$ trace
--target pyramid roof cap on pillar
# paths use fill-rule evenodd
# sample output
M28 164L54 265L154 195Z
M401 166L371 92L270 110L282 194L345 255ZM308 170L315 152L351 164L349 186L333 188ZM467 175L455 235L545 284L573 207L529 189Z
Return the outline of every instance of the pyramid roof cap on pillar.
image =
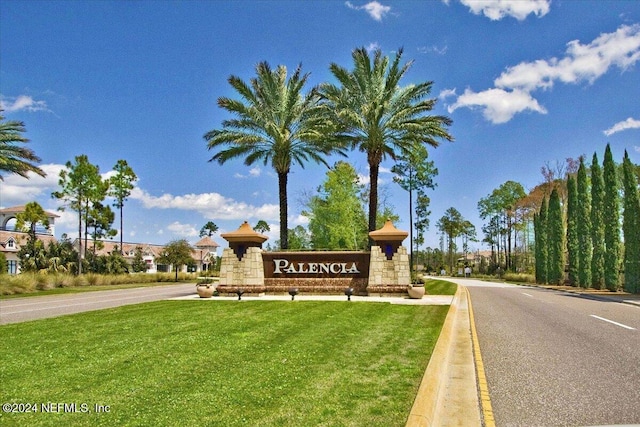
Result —
M399 230L394 226L390 219L387 220L383 227L377 230L370 232L369 235L374 241L379 242L383 241L390 242L400 242L404 240L408 236L408 232Z
M208 236L205 236L193 246L200 249L214 248L218 248L220 246Z
M246 220L238 229L232 232L221 234L221 237L231 243L258 243L262 244L264 241L268 240L268 237L254 231Z

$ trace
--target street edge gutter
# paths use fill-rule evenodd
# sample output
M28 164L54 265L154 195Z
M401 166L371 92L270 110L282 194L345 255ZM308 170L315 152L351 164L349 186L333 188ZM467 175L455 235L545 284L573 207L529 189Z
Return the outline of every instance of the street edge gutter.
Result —
M618 299L606 294L589 294L585 292L580 291L580 289L557 289L553 287L547 287L542 285L536 284L525 284L521 285L524 286L546 290L556 292L563 292L574 295L577 295L583 298L592 300L601 301L611 302L629 305L639 307L640 303L633 300Z
M474 356L479 393L482 416L483 416L483 422L485 427L495 427L495 420L491 402L481 353L477 333L470 294L468 289L464 288L467 295L468 308Z
M461 286L459 286L452 301L444 323L419 388L405 427L411 427L432 426L435 419L441 397L441 392L442 386L447 377L449 366L450 353L449 348L451 343L458 304L461 292Z

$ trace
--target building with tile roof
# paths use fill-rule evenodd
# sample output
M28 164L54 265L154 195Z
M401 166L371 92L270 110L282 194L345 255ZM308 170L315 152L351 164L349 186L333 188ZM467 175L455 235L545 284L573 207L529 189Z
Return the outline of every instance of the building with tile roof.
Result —
M18 254L21 245L25 244L28 237L28 233L15 230L15 220L17 214L24 211L25 205L0 209L0 252L4 254L7 260L9 274L20 274L20 268ZM152 273L158 272L171 271L171 266L157 264L156 260L164 249L163 245L123 242L122 254L129 264L133 262L137 247L141 250L143 260L147 265L147 272ZM211 270L215 267L217 260L217 249L219 245L209 237L205 236L193 246L192 253L193 263L190 270L197 272ZM55 219L60 216L47 211L50 225L48 229L41 227L36 227L36 235L38 239L43 241L46 247L49 243L57 241L54 235L55 225ZM99 240L95 246L95 255L108 255L114 251L119 250L119 242L108 240ZM87 252L94 252L94 241L87 239ZM74 247L78 251L79 243L77 238L74 242ZM188 267L184 265L184 272Z
M7 261L8 272L11 274L19 274L20 268L18 254L21 245L25 243L28 237L28 233L19 231L15 229L16 215L25 210L25 205L21 205L0 209L0 251L4 254ZM60 216L50 212L46 212L49 220L49 227L46 228L40 225L36 225L36 234L39 240L42 240L46 246L52 241L56 241L54 236L55 226L55 219Z
M126 261L131 265L136 255L136 250L140 248L142 258L147 265L147 272L151 273L171 271L171 267L166 265L158 264L156 261L164 249L164 245L123 242L122 253ZM215 266L217 259L217 252L218 244L208 237L206 237L194 245L191 252L193 260L191 267L191 271L197 272L211 270ZM119 250L119 242L110 240L97 240L95 247L95 253L97 256L108 255L113 252ZM94 243L90 238L87 242L87 252L94 252ZM79 245L76 238L74 245L77 251ZM189 267L183 265L183 271L187 271Z

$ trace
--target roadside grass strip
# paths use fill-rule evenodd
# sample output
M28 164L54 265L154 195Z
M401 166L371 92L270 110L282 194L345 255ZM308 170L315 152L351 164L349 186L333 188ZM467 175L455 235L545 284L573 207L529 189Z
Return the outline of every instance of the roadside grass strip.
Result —
M450 306L359 304L345 302L240 302L236 304L195 304L185 301L161 301L35 321L1 326L0 400L4 403L23 404L12 412L0 411L0 425L5 426L98 426L102 425L159 426L194 425L243 426L323 425L328 426L397 426L404 425Z
M427 295L455 295L457 290L457 285L454 283L449 281L437 279L427 279L424 284Z

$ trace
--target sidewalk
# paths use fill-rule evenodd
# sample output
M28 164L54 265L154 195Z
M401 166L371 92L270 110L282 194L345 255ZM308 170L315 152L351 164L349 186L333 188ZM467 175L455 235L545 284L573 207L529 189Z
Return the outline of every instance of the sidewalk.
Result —
M475 367L473 353L469 312L468 294L464 286L459 286L426 370L407 422L406 427L431 426L465 426L473 427L482 425Z
M426 295L421 299L411 299L404 297L390 297L360 296L352 295L350 301L356 303L362 302L377 303L386 303L404 305L451 305L454 297L445 295ZM295 295L294 302L301 301L347 301L347 297L343 295L302 295ZM258 296L249 294L241 296L241 301L291 301L291 296L287 295L264 295ZM197 300L205 302L210 301L238 301L238 296L217 296L209 298L200 298L196 293L186 296L171 298L173 300Z

